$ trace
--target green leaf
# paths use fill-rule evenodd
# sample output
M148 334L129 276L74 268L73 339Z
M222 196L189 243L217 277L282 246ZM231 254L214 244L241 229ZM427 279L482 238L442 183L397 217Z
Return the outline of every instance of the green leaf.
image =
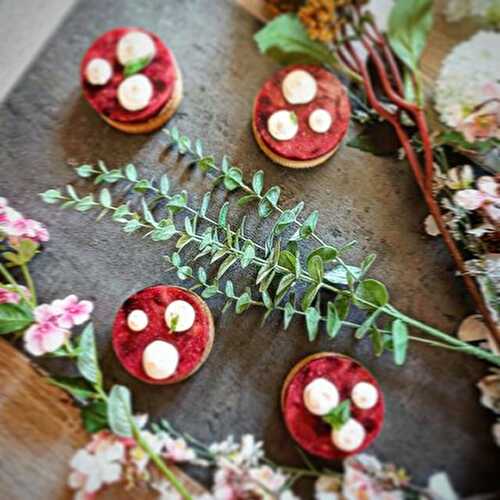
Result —
M132 437L133 433L131 421L133 417L132 416L131 397L129 389L127 387L119 385L114 385L111 389L108 400L107 413L108 421L111 431L115 434L122 437Z
M364 338L372 326L377 317L379 316L381 311L380 310L376 310L364 320L362 324L357 328L355 334L355 338L359 340Z
M281 234L284 231L292 224L294 223L295 219L295 213L291 210L285 210L280 216L276 222L274 229L274 234L277 235Z
M135 182L139 179L138 178L136 167L132 164L127 164L124 170L125 170L125 175L128 181Z
M325 422L332 426L332 428L336 430L341 428L350 418L351 414L351 408L350 410L351 403L349 399L346 399L338 405L326 415L322 417Z
M18 243L12 244L12 248L16 251L12 252L4 252L2 255L5 260L9 263L9 266L20 266L29 263L38 252L39 244L29 239L23 239Z
M149 65L152 59L151 56L141 58L137 59L129 63L124 66L123 73L126 78L135 74L139 72Z
M303 311L306 311L310 306L313 302L319 290L321 285L319 285L316 283L312 283L307 289L302 299L301 306Z
M87 178L92 176L94 173L94 169L92 165L87 164L83 164L83 165L78 166L75 170L78 176L83 178Z
M297 241L306 239L315 231L317 224L319 215L319 211L313 211L306 219L302 224L299 230L292 236L291 241Z
M238 298L236 303L235 306L235 310L237 314L240 314L247 310L251 305L251 298L249 293L245 292Z
M225 293L227 297L234 298L235 296L234 290L234 286L231 280L227 280L225 287Z
M209 286L203 290L202 295L203 298L207 298L207 299L212 297L218 293L218 289L217 286L213 285L211 285Z
M322 258L318 255L313 255L312 258L309 258L307 263L308 273L317 284L321 283L323 281L324 271L324 266Z
M209 207L211 196L211 192L206 192L203 197L199 212L199 213L201 217L205 217L208 209Z
M160 192L163 196L167 197L170 189L170 183L167 175L163 174L160 178Z
M246 195L239 198L238 203L237 201L238 206L242 207L250 203L259 199L258 196L254 195Z
M428 36L432 26L433 21L432 8L433 3L432 0L414 0L410 2L407 0L396 0L396 1L391 11L388 23L388 37L391 47L400 59L413 71L417 71L421 55L426 45Z
M335 338L340 330L342 326L342 322L340 318L339 314L337 310L336 304L332 302L328 302L327 311L327 320L326 325L327 335L331 338Z
M323 246L311 252L307 258L307 262L315 256L320 256L324 264L332 261L336 259L338 255L338 251L335 247L329 246Z
M285 274L281 279L278 285L275 296L275 301L277 305L279 304L293 284L295 283L295 274Z
M370 254L362 261L361 266L361 271L362 275L365 275L371 267L376 259L377 255L373 253L374 254Z
M176 234L176 229L173 223L166 225L159 225L152 231L150 236L153 241L166 241ZM189 237L188 235L188 239L190 239Z
M352 300L350 295L347 293L338 293L334 301L336 309L340 319L344 320L347 318Z
M31 310L26 307L19 304L3 303L0 306L0 334L6 334L25 329L33 323L34 319Z
M217 279L220 279L238 259L239 258L235 255L229 255L222 263L219 268L217 274Z
M384 345L384 341L383 336L379 329L375 326L373 324L370 335L372 343L372 346L375 356L379 357L383 354L385 346Z
M126 233L130 233L134 232L140 228L141 227L141 223L136 219L130 219L123 227L123 231Z
M107 402L100 400L87 405L82 408L80 412L84 428L89 433L95 433L108 427L107 408Z
M227 226L227 220L229 208L229 203L227 200L222 206L219 212L218 221L219 225L226 229Z
M330 270L325 273L324 279L334 284L343 285L348 285L348 274L344 266L339 265ZM361 276L361 269L355 266L347 266L349 273L355 277L355 279L359 279Z
M241 186L242 182L243 175L240 169L236 167L231 167L227 172L224 178L224 186L230 191L234 190Z
M171 197L167 204L167 207L174 213L178 212L180 210L186 206L187 202L187 194L184 190L182 193L179 193Z
M355 295L357 300L357 304L361 309L365 309L374 307L376 308L385 306L389 300L389 295L387 289L384 284L379 281L372 279L364 279L357 288Z
M294 304L288 303L285 305L284 312L284 326L283 326L285 330L288 329L288 328L295 313L295 309L293 305Z
M180 236L176 243L176 249L180 250L193 241L192 237L187 234L184 234Z
M255 256L255 247L253 242L249 240L247 240L244 245L242 251L243 252L241 258L241 266L242 268L246 268L253 260Z
M316 308L310 307L305 311L306 325L309 341L313 341L317 338L319 322L321 318L319 311Z
M147 192L148 190L152 189L152 185L150 181L146 179L141 179L134 184L133 189L134 192L143 193Z
M93 324L89 323L84 329L80 337L79 344L79 355L77 359L77 366L80 373L85 379L94 384L100 385L102 381L102 375L98 363L97 352L94 333Z
M95 392L91 385L84 379L79 377L70 377L56 376L47 378L47 380L50 384L61 388L67 392L79 402L84 404L87 400L96 396Z
M99 201L102 206L109 209L112 205L112 199L109 191L107 188L103 188L100 192L99 197Z
M258 213L261 218L265 218L271 215L279 200L280 194L280 188L277 186L272 186L266 193L261 200L258 205Z
M56 189L50 189L40 194L41 197L44 202L48 204L53 204L58 203L62 196L60 190Z
M264 173L262 170L258 170L260 171L255 172L252 179L252 188L254 192L259 196L262 192L263 187L264 183Z
M397 365L403 365L406 359L407 352L409 339L408 333L408 329L405 323L399 319L397 319L392 322L391 328L392 332L393 348L393 352L394 360Z
M279 62L284 64L299 63L304 63L327 64L333 65L337 64L337 59L333 52L323 43L311 40L304 26L295 14L284 14L277 17L270 22L255 35L254 38L261 53L265 53Z

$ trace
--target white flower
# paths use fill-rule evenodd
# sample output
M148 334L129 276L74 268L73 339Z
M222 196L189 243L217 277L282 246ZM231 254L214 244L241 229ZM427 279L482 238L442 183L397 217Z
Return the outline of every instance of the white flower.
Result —
M320 476L315 483L315 496L316 500L340 500L341 498L342 482L340 478L335 476Z
M455 167L448 170L446 179L445 184L451 189L455 190L466 189L473 183L474 179L474 173L472 167L469 165L465 165L461 167Z
M437 236L441 233L434 218L430 213L425 219L424 222L424 228L426 233L431 236Z
M294 494L291 490L284 490L279 496L279 500L300 500L300 498Z
M105 485L120 481L122 472L122 463L125 457L125 447L122 443L114 441L110 439L105 439L98 444L96 449L92 452L85 448L78 451L73 457L70 462L71 469L73 469L68 479L68 485L74 489L81 490L85 493L95 493Z
M497 82L500 74L500 59L497 52L497 48L500 44L500 33L489 31L480 31L470 39L455 46L445 59L436 83L435 104L443 123L462 132L469 142L490 137L498 137L500 126L498 120L498 114L500 91L500 86Z
M254 436L247 434L242 436L241 440L241 444L238 451L234 455L232 458L232 461L239 465L247 464L248 465L256 465L263 456L263 443L255 440Z
M456 22L461 20L466 17L478 17L484 19L493 25L500 26L500 19L499 4L498 0L448 0L448 1L445 7L445 15L448 22Z
M254 481L259 485L264 487L264 488L273 492L277 492L283 487L286 482L287 477L283 474L277 470L273 470L270 466L265 465L257 468L250 469L249 474L250 478Z
M173 439L168 436L165 441L165 448L164 456L169 459L175 462L190 462L196 459L196 454L193 449L189 448L185 440L182 438Z

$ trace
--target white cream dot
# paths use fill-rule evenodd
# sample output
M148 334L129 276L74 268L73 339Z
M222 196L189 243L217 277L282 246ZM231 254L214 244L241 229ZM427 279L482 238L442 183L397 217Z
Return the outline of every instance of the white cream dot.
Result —
M144 58L152 58L156 51L155 43L149 35L140 31L131 31L122 37L117 44L117 52L116 50L118 61L124 66L128 64Z
M302 104L307 103L313 100L317 92L317 84L315 79L309 72L302 70L294 70L287 74L282 83L282 91L285 98L290 104Z
M354 404L358 407L362 409L369 409L375 406L378 400L379 395L377 390L375 386L367 382L358 382L353 388L351 392L351 398Z
M338 405L339 401L339 394L335 384L324 378L316 378L305 387L303 395L304 404L311 413L318 416L326 415Z
M323 133L327 132L330 128L332 124L332 119L331 115L327 110L319 108L313 111L309 116L308 122L310 127L314 132L319 133Z
M165 311L165 322L170 329L175 332L183 332L188 330L193 326L195 319L195 311L191 304L182 300L175 300L168 305Z
M333 429L332 431L331 438L334 445L339 449L346 452L353 452L361 446L366 436L366 432L363 426L356 420L351 418L343 426L338 429Z
M100 58L93 58L87 63L85 70L85 76L88 82L93 85L105 85L111 79L112 75L112 69L111 65L107 60Z
M129 328L133 331L138 332L144 330L147 326L149 322L148 316L144 311L139 309L135 309L130 312L127 318L127 324Z
M179 361L179 354L176 348L171 344L160 340L156 340L147 345L144 351L142 360L144 370L148 376L154 379L165 379L173 375L177 369Z
M137 111L146 108L150 102L153 95L153 87L149 78L142 74L136 74L127 78L121 82L118 88L117 95L119 101L122 107L130 111Z
M296 113L286 110L280 110L271 115L268 120L268 130L275 140L283 141L292 139L298 133L298 123Z

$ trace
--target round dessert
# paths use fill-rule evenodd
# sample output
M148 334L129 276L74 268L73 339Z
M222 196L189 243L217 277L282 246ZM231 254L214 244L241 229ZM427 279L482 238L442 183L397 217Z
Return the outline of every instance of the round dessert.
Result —
M316 166L324 162L336 152L348 129L351 111L348 97L344 88L338 79L330 72L318 65L292 65L279 70L263 85L254 102L252 124L254 135L259 146L269 158L280 165L292 168L307 168Z
M127 299L118 311L113 325L112 336L113 348L120 362L129 373L139 379L152 384L171 384L182 381L198 370L207 358L212 348L214 337L214 326L211 313L205 302L194 293L179 287L162 285L144 288Z
M176 112L182 98L182 77L173 54L155 34L133 27L122 27L108 31L95 40L83 57L80 68L81 82L84 96L90 104L109 125L128 133L136 134L150 132L159 128Z
M383 395L377 382L370 372L352 358L334 353L319 353L304 358L290 371L283 386L281 397L281 405L285 423L294 440L305 450L313 455L329 460L340 459L359 453L371 444L381 430L384 417L384 402ZM347 415L341 416L341 406L350 408Z

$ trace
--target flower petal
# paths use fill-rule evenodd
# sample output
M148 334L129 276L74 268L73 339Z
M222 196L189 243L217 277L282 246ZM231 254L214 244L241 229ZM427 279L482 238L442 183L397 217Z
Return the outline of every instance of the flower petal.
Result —
M454 196L454 202L459 206L467 210L475 210L479 208L482 204L484 200L484 195L480 191L472 189L467 189L456 192Z

